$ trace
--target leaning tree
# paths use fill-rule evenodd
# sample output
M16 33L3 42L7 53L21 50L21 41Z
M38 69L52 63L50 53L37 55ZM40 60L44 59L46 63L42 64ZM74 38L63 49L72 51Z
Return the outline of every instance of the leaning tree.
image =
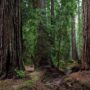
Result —
M20 10L20 0L0 0L0 78L13 77L15 75L15 71L18 69L19 70L23 69L22 58L22 44L21 39L22 41L21 29Z

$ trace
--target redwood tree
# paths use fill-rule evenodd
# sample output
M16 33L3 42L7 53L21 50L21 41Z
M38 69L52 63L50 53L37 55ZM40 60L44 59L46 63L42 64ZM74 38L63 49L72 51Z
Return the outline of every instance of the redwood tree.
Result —
M15 72L15 70L19 69L19 70L23 68L22 59L22 45L21 38L22 40L21 35L22 37L21 32L21 27L20 12L20 0L0 0L0 77L3 78L10 77L10 78L14 76Z
M84 14L84 43L83 54L82 65L82 69L90 69L90 0L83 0L83 4Z

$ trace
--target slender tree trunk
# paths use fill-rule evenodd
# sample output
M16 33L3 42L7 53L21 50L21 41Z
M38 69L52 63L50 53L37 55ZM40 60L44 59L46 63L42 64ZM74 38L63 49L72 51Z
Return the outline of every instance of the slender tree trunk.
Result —
M54 12L54 0L51 0L51 24L53 24Z
M53 47L54 48L53 51L55 53L55 50L56 50L56 44L55 44L56 42L55 42L55 39L56 39L56 31L55 31L55 25L54 24L55 24L55 12L54 12L55 11L55 0L51 0L51 27L52 27L51 31L50 31L50 34L51 34L50 40L51 39L51 42L50 43L51 43L51 47ZM60 56L58 56L59 54L57 56L59 58ZM59 64L59 62L58 63ZM52 51L51 52L52 52ZM52 53L51 53L52 54ZM59 61L59 60L58 60Z
M54 15L55 17L54 8L54 0L51 0L51 23L52 27L51 34L52 39L51 37L52 41L51 39L52 42L50 43L53 43L54 48L55 46L55 31L53 25L54 27Z
M22 49L21 34L21 27L20 12L20 6L19 8L20 1L18 0L1 0L0 3L0 77L2 78L9 77L13 77L15 73L15 70L20 69L24 68L23 67L22 60Z
M58 42L59 42L58 48L59 46L57 54L58 63L57 67L58 66L59 69L60 65L60 61L61 57L60 53L61 55L60 48L61 44L61 40L60 38Z
M78 56L80 60L81 60L83 52L83 18L82 20L83 16L82 14L83 14L82 10L83 12L82 4L80 4L81 2L81 0L78 0L78 5L77 3L78 11L78 30L77 34L78 38Z
M90 0L84 0L83 2L84 16L84 41L83 54L82 65L82 69L90 69Z
M75 15L72 19L72 59L78 61L78 56L76 43L76 35L75 22Z

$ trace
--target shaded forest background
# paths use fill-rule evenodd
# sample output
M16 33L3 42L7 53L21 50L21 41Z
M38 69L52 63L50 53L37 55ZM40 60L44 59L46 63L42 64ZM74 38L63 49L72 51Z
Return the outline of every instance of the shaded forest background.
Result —
M82 1L80 0L66 0L68 1L62 0L53 0L43 1L45 0L40 1L40 0L35 2L35 0L23 0L21 6L22 4L22 21L23 39L23 44L24 56L23 56L25 64L33 64L34 62L38 63L41 57L42 59L42 61L50 59L54 65L59 68L67 68L68 64L77 63L79 62L80 63L82 58L83 52L83 14Z

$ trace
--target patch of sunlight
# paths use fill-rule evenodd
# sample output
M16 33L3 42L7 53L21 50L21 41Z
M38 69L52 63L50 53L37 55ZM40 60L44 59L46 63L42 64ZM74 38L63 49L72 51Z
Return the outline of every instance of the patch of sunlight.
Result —
M35 82L36 81L37 81L41 79L41 75L42 75L40 71L36 71L30 74L31 77L31 80Z

